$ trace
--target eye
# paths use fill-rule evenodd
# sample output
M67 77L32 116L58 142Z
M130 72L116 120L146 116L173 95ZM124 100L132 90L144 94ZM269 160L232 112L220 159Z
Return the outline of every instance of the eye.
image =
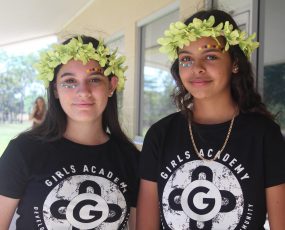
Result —
M66 88L71 89L76 88L78 84L77 83L75 79L70 78L65 80L59 84L62 88Z
M63 82L65 83L67 83L72 84L77 82L73 79L68 79Z
M215 55L209 55L205 57L207 58L205 59L210 60L216 60L218 57Z
M179 65L183 67L190 67L193 63L194 61L190 58L192 57L187 56L183 56L179 58Z
M90 77L89 82L92 83L98 83L102 81L102 76L103 78L102 74L98 73L99 74L95 74L91 76Z

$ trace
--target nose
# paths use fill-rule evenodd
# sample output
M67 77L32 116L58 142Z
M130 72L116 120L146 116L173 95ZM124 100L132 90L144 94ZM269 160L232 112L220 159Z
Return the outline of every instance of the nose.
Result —
M191 68L194 74L201 74L205 73L205 67L202 61L197 61L199 60L195 61L192 65Z
M90 84L89 86L88 82L82 81L84 82L80 82L80 83L77 87L77 92L78 96L83 97L90 97L91 95Z

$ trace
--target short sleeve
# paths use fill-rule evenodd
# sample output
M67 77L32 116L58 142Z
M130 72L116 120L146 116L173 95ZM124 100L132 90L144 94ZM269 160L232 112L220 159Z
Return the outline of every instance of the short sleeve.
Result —
M159 150L158 146L159 146L158 140L158 136L155 132L155 130L152 126L148 131L145 137L141 154L140 159L140 168L139 166L140 177L143 179L157 182L157 177L159 168L158 164L159 160L159 154Z
M27 168L24 161L22 152L20 150L15 140L12 140L7 147L0 159L0 193L1 195L17 199L21 198L24 192L27 179Z
M265 160L264 165L265 163L265 187L269 187L285 183L285 142L281 133L280 128L277 124L273 123L273 124L269 126L266 133L264 142Z
M132 170L131 177L132 179L130 191L131 196L130 201L130 206L132 207L136 207L138 195L139 185L139 175L138 171L139 155L140 155L139 151L135 149L135 150L131 152L133 157L132 158Z

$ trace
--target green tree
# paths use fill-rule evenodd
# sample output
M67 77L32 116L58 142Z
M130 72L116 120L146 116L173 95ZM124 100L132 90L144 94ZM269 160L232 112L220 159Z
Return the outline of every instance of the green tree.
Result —
M285 91L284 84L285 86L285 63L281 63L279 64L265 66L264 73L264 100L269 109L273 114L277 114L277 122L281 125L282 129L285 129Z
M22 116L25 111L25 98L27 95L30 87L35 81L35 72L33 66L37 59L36 55L33 54L24 56L10 56L2 51L0 54L1 65L0 80L0 109L1 121L7 122L24 121Z
M171 75L161 70L157 70L157 76L149 76L144 78L144 83L143 106L143 112L142 135L144 135L149 127L163 117L176 111L176 109L171 97L174 87L174 83Z

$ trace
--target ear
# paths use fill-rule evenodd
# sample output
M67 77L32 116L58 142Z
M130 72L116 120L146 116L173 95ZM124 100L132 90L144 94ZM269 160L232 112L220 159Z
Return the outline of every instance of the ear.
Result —
M236 60L233 64L232 69L232 73L237 74L239 71L239 66Z
M110 97L112 96L114 91L115 91L118 84L118 78L116 76L112 76L110 80L109 89L109 97Z

